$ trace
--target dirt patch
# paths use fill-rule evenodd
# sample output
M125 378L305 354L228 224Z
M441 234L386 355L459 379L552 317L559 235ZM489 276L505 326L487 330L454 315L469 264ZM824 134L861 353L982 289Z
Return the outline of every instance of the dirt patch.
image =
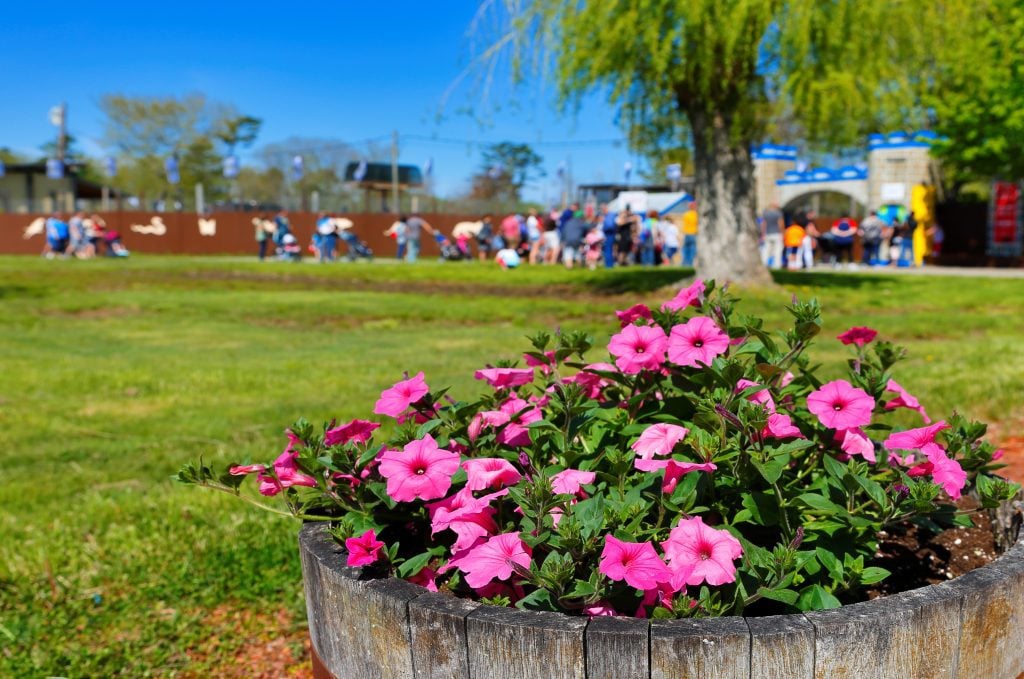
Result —
M1020 413L1006 421L989 425L987 438L995 443L1003 452L1003 457L999 462L1007 466L997 471L998 474L1006 478L1019 483L1024 483L1024 413Z
M882 567L892 572L892 576L867 591L870 599L946 581L985 565L998 557L991 519L987 511L980 510L977 500L964 497L957 504L959 509L968 511L974 526L969 528L959 527L935 532L909 522L899 524L879 534L879 549L871 565Z
M210 633L204 640L186 652L190 668L180 675L189 679L199 679L214 676L232 679L254 678L263 679L307 679L312 677L312 671L308 630L304 624L297 623L288 611L259 612L222 605L210 612L203 620L203 627Z
M114 306L112 307L105 307L74 309L41 309L37 312L43 316L50 316L81 319L93 319L102 320L112 318L138 315L140 311L139 307L129 306Z

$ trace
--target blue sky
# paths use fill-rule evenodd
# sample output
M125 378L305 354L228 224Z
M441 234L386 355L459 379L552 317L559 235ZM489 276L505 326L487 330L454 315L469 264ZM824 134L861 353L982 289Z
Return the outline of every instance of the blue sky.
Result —
M626 160L638 164L623 144L614 145L603 140L622 140L612 108L596 95L587 99L579 113L558 116L550 89L535 86L513 91L499 75L493 99L517 104L491 114L487 126L457 112L480 101L470 82L456 90L440 121L436 118L442 98L469 60L466 31L478 4L472 0L448 0L438 3L375 0L320 2L69 2L58 0L40 4L9 0L1 24L0 145L31 153L56 134L46 118L49 108L63 100L69 104L69 128L87 154L101 155L102 118L96 106L102 94L177 95L200 91L265 121L257 145L296 136L332 138L350 142L388 135L395 129L404 135L483 142L510 139L534 144L545 160L548 177L529 188L529 197L540 200L556 197L555 170L569 157L576 181L620 181ZM479 146L406 139L401 146L401 162L420 164L433 157L437 187L443 195L460 190L479 162Z

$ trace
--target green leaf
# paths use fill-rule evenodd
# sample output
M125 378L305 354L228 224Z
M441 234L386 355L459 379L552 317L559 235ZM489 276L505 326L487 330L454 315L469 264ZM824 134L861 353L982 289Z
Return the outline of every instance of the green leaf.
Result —
M417 430L415 438L417 439L421 439L438 427L442 422L440 418L435 418L423 423Z
M789 464L790 458L789 454L783 454L773 458L764 464L755 458L751 458L752 464L766 481L770 484L776 483Z
M819 561L836 581L842 581L844 574L844 569L842 564L833 553L819 546L815 551L816 556Z
M805 589L799 597L797 605L800 610L805 611L833 609L841 607L840 601L823 587L821 585L815 584Z
M754 492L755 493L744 494L741 501L743 506L749 513L754 523L764 526L771 526L778 525L779 521L779 514L777 504L774 498L766 493Z
M758 592L762 597L790 605L794 605L797 601L799 597L798 592L790 589L768 589L763 587L758 589Z
M848 514L846 509L822 496L814 493L806 493L801 495L797 498L812 509L834 512L840 515L844 515Z
M527 610L557 611L558 608L550 593L546 590L542 589L537 589L524 597L515 603L516 608Z
M587 598L597 593L597 588L592 583L581 580L574 580L574 588L570 593L566 595L566 598Z
M398 578L405 578L420 572L429 562L434 555L429 552L424 552L408 559L399 565L397 569Z
M837 479L842 479L847 471L847 465L828 455L824 455L822 459L826 472Z
M868 567L863 569L860 575L861 584L870 585L881 581L891 575L890 571L879 567Z
M867 493L872 500L881 507L885 508L889 506L888 498L882 486L873 480L859 475L853 477L856 481Z

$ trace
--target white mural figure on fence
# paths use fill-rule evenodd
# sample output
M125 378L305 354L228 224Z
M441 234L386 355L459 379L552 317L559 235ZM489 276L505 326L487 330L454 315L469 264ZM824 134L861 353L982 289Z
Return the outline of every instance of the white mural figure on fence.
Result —
M271 235L275 232L276 228L275 222L271 220L256 217L251 220L252 224L256 227Z
M38 235L42 235L45 231L45 218L41 217L38 217L31 222L24 230L23 237L25 240Z
M153 216L149 224L134 224L130 225L130 230L140 234L147 235L164 236L167 232L167 228L160 216Z
M465 237L463 236L475 237L479 234L484 224L480 221L470 222L471 221L458 222L453 228L452 233L453 238Z
M211 237L216 235L216 220L212 218L208 219L198 218L198 228L201 236L209 236Z

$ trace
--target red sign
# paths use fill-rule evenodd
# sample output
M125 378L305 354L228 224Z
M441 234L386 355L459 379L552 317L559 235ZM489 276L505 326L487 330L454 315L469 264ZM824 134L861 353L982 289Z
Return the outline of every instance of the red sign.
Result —
M998 256L1019 256L1021 245L1021 228L1024 223L1024 210L1022 210L1021 189L1018 184L1006 182L993 182L992 189L989 229L989 253Z

